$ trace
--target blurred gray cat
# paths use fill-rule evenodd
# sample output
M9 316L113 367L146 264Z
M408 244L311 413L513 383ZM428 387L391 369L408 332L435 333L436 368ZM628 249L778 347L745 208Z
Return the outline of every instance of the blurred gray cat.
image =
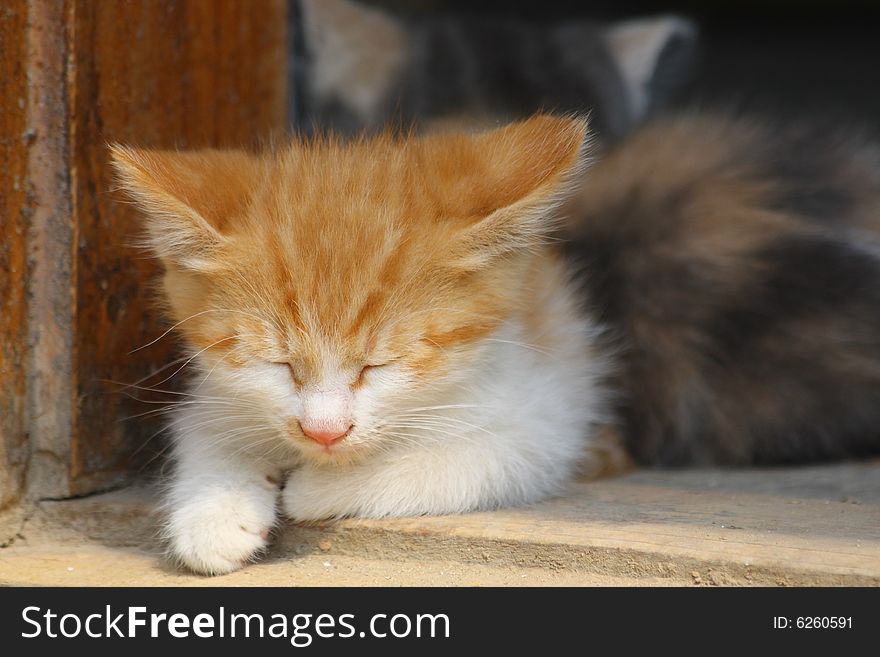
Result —
M492 19L446 17L428 20L406 19L348 0L300 0L291 25L301 38L297 46L299 57L294 66L296 114L294 123L306 131L315 128L345 133L381 128L391 118L404 127L415 123L428 129L448 124L482 127L529 116L539 110L558 112L591 112L591 130L607 139L619 138L652 111L662 106L686 81L698 36L693 23L678 16L662 16L605 24L581 21L542 25Z

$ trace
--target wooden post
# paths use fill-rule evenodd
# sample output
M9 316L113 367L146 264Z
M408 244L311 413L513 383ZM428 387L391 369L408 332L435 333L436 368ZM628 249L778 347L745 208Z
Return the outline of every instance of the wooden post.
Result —
M106 144L117 141L148 147L242 146L251 144L286 127L286 3L282 0L147 0L106 2L95 0L14 0L0 11L0 64L2 68L2 160L3 260L0 374L3 378L0 432L0 508L26 489L31 496L42 498L84 494L120 483L138 464L130 458L152 430L148 423L120 422L122 417L145 410L103 381L133 382L168 362L174 343L167 339L139 352L129 353L161 333L150 287L155 265L132 246L139 225L133 210L113 189Z
M20 496L25 484L25 468L29 452L26 401L27 319L25 288L27 264L26 240L27 224L30 209L26 191L26 98L27 92L25 60L26 48L26 0L11 0L0 11L0 241L0 358L0 511L12 505Z

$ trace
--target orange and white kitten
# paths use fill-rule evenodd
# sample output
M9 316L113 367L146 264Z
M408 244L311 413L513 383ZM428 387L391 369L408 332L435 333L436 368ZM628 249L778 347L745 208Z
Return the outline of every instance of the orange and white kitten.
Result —
M155 152L115 146L112 153L122 184L146 213L148 244L164 264L163 290L171 317L200 371L173 421L174 474L167 494L167 534L172 555L195 571L216 574L235 570L263 549L277 517L278 483L287 477L280 505L294 519L453 513L531 502L561 491L587 453L592 427L602 420L605 361L592 351L596 329L582 312L566 265L549 244L553 212L582 168L587 126L582 120L541 116L481 135L452 134L403 138L385 135L342 144L330 139L293 143L279 151L256 155L238 151Z

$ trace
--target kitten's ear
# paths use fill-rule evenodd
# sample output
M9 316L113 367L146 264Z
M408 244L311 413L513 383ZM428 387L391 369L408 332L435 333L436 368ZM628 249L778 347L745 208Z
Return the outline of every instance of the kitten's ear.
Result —
M402 22L381 10L348 0L300 0L301 27L308 72L306 78L310 92L319 103L339 102L363 121L374 121L378 110L407 59L407 33Z
M619 22L608 28L605 37L610 52L622 76L629 102L632 120L637 121L643 118L652 108L660 105L686 83L692 69L697 48L698 30L693 22L683 17L668 15Z
M109 148L120 185L147 215L146 228L148 246L158 257L185 269L207 270L217 266L217 250L229 239L222 233L226 223L245 209L254 186L254 179L258 172L258 161L254 156L240 151L205 150L184 152L141 150L113 143Z
M486 162L476 173L480 180L470 180L472 213L478 219L465 229L461 243L464 249L456 263L465 269L477 269L499 256L540 244L555 227L556 220L553 213L579 179L585 166L588 141L588 127L586 119L540 115L476 137L474 143L476 151Z

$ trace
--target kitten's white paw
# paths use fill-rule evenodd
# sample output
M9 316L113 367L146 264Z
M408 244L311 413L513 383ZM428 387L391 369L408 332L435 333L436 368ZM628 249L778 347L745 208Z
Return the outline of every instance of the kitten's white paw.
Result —
M195 572L211 575L225 574L239 569L267 546L270 531L276 520L275 497L273 492L268 497L264 489L256 488L252 490L222 490L204 491L192 499L171 509L166 529L170 542L170 551L174 557Z

